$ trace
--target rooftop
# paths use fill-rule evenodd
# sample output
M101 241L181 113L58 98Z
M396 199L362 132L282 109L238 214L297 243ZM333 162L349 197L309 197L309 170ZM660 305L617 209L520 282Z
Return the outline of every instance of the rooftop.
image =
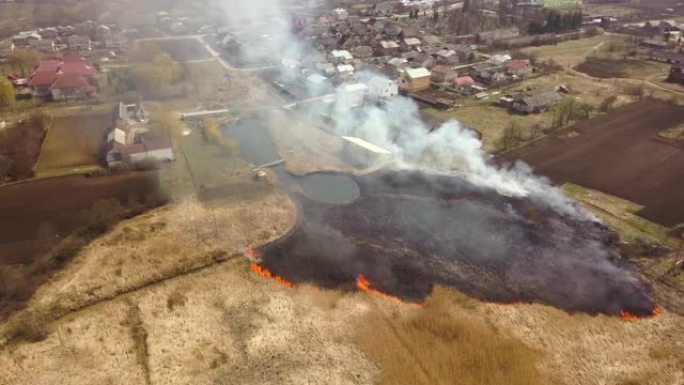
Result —
M429 77L431 76L431 72L427 69L423 67L419 67L421 68L407 68L405 71L408 77L412 79L420 78L425 77Z

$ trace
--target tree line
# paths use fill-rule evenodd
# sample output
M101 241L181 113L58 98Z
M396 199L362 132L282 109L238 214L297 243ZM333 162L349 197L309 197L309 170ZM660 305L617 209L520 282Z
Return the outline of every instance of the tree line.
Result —
M528 25L528 33L532 34L555 33L565 32L579 29L582 25L582 13L578 11L571 13L564 13L562 14L553 10L551 10L546 12L546 17L544 21L536 20L531 21Z

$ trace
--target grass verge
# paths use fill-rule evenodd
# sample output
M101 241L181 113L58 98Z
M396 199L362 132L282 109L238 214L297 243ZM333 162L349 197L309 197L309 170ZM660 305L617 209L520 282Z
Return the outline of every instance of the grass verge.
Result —
M379 312L371 316L370 322L365 322L358 335L359 345L382 368L378 384L396 385L401 384L419 385L424 384L436 385L453 383L487 385L531 385L544 383L536 367L538 353L514 338L503 335L490 324L463 311L474 304L471 299L450 290L438 287L430 297L425 308L409 315L386 315Z

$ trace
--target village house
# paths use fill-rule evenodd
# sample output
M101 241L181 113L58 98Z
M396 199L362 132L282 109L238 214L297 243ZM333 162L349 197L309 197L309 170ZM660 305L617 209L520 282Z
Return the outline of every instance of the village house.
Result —
M442 64L454 65L459 63L459 59L458 55L455 50L447 49L449 48L444 48L436 53L435 56L437 63Z
M401 46L402 50L407 51L416 49L420 47L422 43L421 42L419 38L414 37L411 37L403 39Z
M477 60L478 56L478 52L468 46L459 44L449 47L457 53L458 59L460 63L468 63Z
M59 60L55 59L41 61L28 78L28 86L31 90L34 97L46 97L55 100L64 100L79 99L91 96L95 93L97 89L94 85L96 72L94 68L84 59L78 56L68 55Z
M134 164L149 161L163 162L175 160L170 137L159 134L154 134L149 131L149 118L141 103L126 105L122 103L118 103L114 110L112 123L107 133L103 156L105 164L109 167L114 167L126 164Z
M399 87L402 91L407 92L413 92L423 90L429 88L431 84L431 72L422 66L421 68L406 68L403 73L399 80Z
M668 79L669 82L677 83L681 85L684 85L684 63L676 63L678 64L673 64L670 70L669 76Z
M457 72L450 66L444 65L436 65L431 69L432 75L432 82L436 84L447 82L451 80L457 76Z
M335 64L346 64L350 63L353 59L353 57L349 51L345 50L332 50L329 55L329 60Z
M37 32L31 31L26 31L13 36L11 40L14 44L16 48L29 48L31 41L37 40L41 40L41 36Z
M470 76L465 76L457 77L452 79L453 86L457 89L463 89L471 87L476 84L475 80Z
M520 113L538 113L547 110L558 103L563 99L563 95L555 91L553 92L547 92L534 95L526 95L516 96L512 104L512 109Z
M493 55L488 59L486 63L493 65L502 65L506 62L507 62L513 59L512 58L509 54L497 54Z
M393 58L387 61L385 71L390 77L395 78L399 76L403 73L404 68L408 67L408 61L404 58Z
M531 61L524 59L526 60L510 60L504 63L504 66L506 70L506 74L511 76L515 76L519 78L527 77L531 75L533 71L533 67L530 62Z
M382 40L377 43L376 50L377 51L379 55L386 56L390 56L397 52L399 50L399 46L395 41L387 40Z
M92 48L92 42L89 36L72 35L68 37L67 41L67 45L69 50L77 52L90 51Z
M505 67L488 63L483 63L481 64L475 65L470 68L470 75L475 79L485 84L490 85L495 84L501 81L506 78L505 71Z

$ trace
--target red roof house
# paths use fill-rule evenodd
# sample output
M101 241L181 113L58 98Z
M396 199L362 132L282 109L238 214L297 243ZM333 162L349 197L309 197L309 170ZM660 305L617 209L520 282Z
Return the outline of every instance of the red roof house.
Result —
M533 68L529 60L523 59L516 60L510 60L504 63L506 70L507 74L514 76L523 77L528 76L532 74Z
M59 60L55 59L41 61L29 78L28 85L32 90L33 96L44 97L50 96L55 100L59 100L81 98L94 94L97 89L92 85L92 81L97 71L84 59L78 56L70 55Z
M453 79L454 86L459 87L468 87L474 85L475 83L474 79L470 76L461 76L463 77L458 77Z

